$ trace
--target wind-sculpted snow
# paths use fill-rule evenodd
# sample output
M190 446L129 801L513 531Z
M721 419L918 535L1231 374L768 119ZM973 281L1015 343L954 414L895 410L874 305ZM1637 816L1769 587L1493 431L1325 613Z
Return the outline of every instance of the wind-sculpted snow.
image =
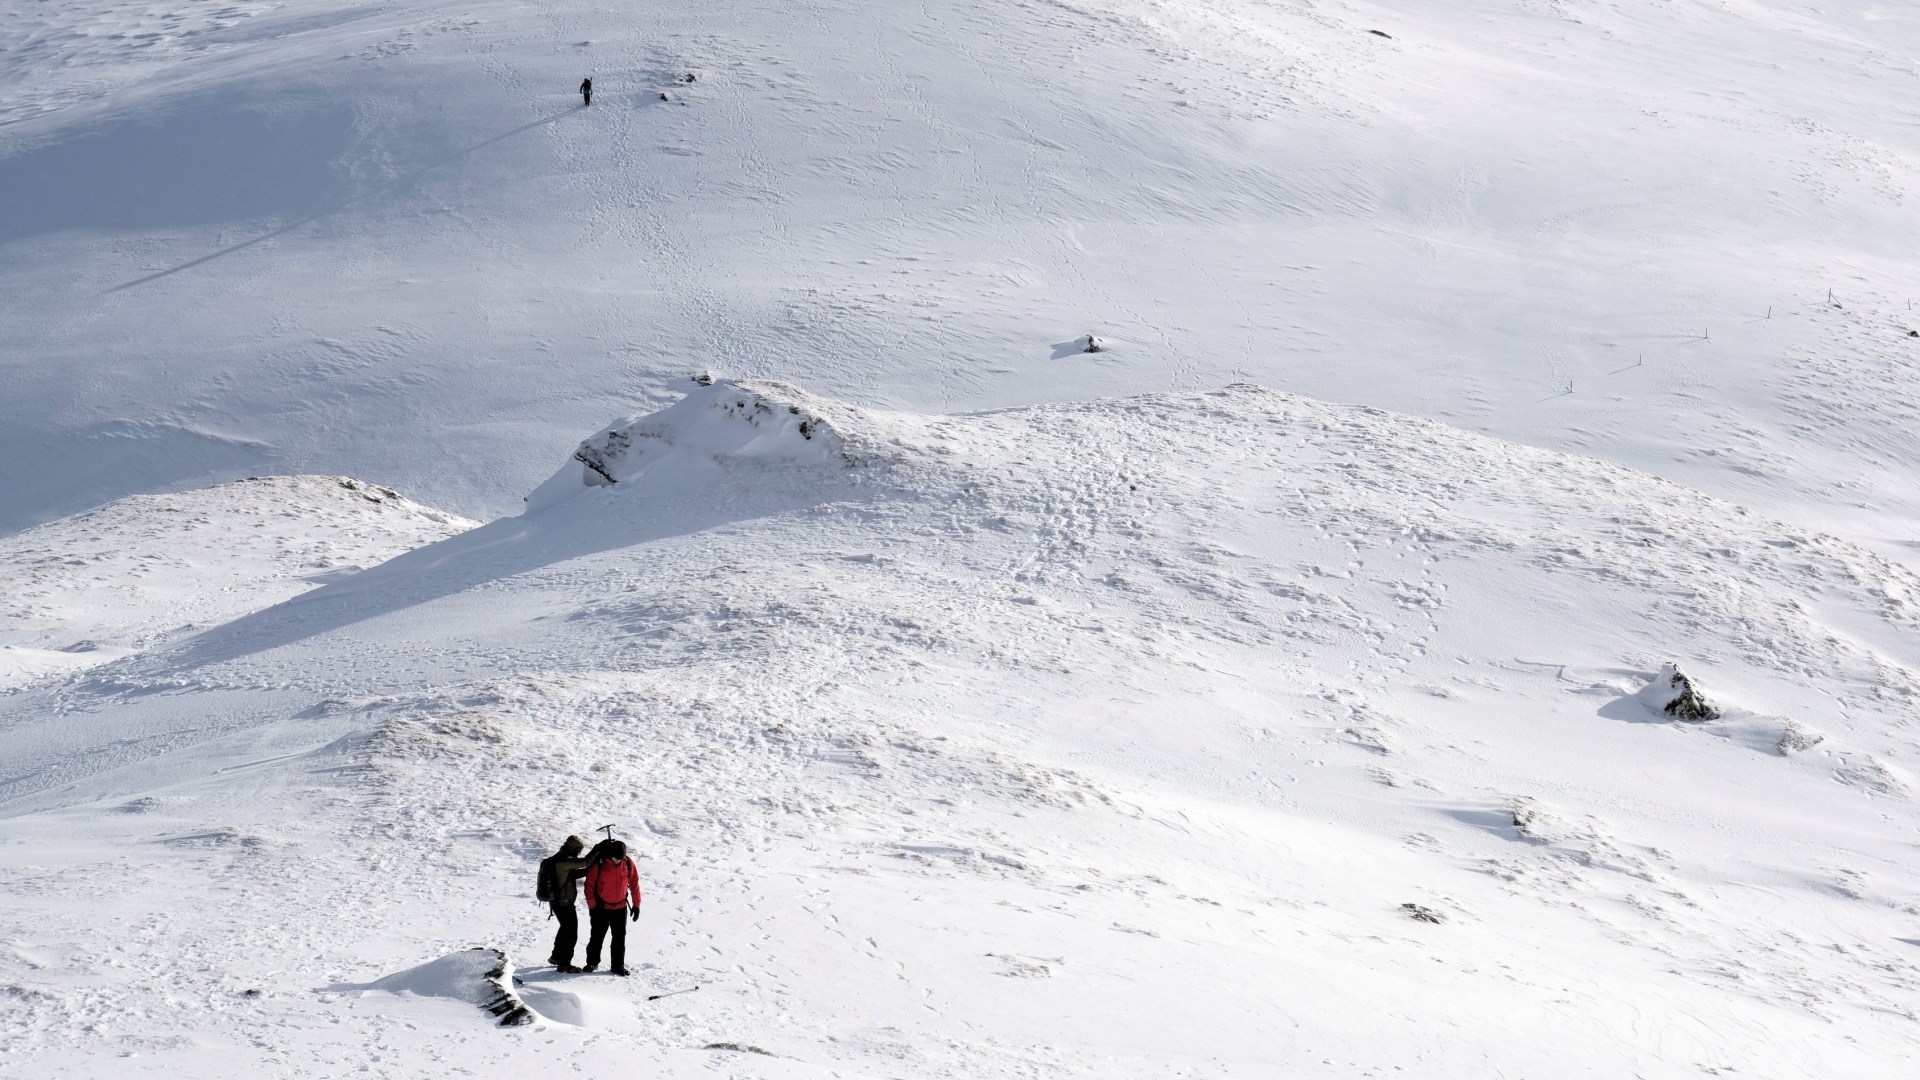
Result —
M366 986L364 991L395 995L448 998L472 1004L498 1019L502 1026L518 1026L534 1022L535 1016L514 988L514 964L501 950L490 948L475 948L461 951L380 979Z
M580 488L611 485L621 482L679 486L706 484L741 486L749 482L740 473L749 470L770 475L765 482L806 485L805 470L824 473L851 468L856 462L831 420L821 414L822 404L803 392L781 384L716 382L709 377L683 400L660 412L616 422L579 444L569 463L528 497L528 510L539 510L578 493ZM837 407L852 416L853 409Z
M96 510L0 538L0 689L47 680L181 638L376 564L401 552L472 528L476 523L415 504L392 490L343 477L262 477L204 490L124 499Z
M0 984L18 985L29 1020L0 1036L11 1059L100 1076L128 1049L206 1071L221 1040L262 1039L278 1074L316 1077L380 1051L383 1066L520 1070L591 1058L612 1038L650 1075L700 1076L708 1047L755 1047L783 1067L939 1077L1161 1077L1171 1068L1253 1075L1684 1076L1708 1066L1758 1075L1874 1070L1915 1050L1920 879L1912 868L1916 578L1870 552L1610 464L1504 442L1428 421L1251 387L951 416L853 408L786 387L721 381L600 433L645 432L603 459L616 483L589 485L571 462L554 499L220 627L0 702L10 828L58 847L11 846L0 923ZM552 929L530 898L535 861L565 835L610 823L636 850L647 895L625 980L561 977L538 966ZM508 950L546 1042L501 1035L468 1003L361 993L377 980L482 940ZM1672 662L1709 694L1721 717L1684 723L1643 705L1640 690ZM103 918L129 927L116 967L88 959ZM1527 1016L1524 1035L1485 1018Z

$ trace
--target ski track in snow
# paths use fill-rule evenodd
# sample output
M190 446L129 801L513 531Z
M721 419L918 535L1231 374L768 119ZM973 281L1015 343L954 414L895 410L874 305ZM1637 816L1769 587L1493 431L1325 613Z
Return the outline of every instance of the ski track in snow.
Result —
M1539 1075L1872 1074L1913 1051L1920 885L1911 869L1915 575L1871 552L1617 466L1254 387L946 417L864 410L776 384L721 382L594 436L619 484L588 487L574 461L537 493L533 507L235 621L0 700L9 817L0 971L15 1019L0 1040L15 1075L220 1075L531 1068L556 1056L589 1072L787 1076ZM649 900L630 940L634 980L554 976L540 965L551 927L529 899L534 864L558 836L612 820L637 847ZM376 981L481 943L506 949L541 1024L498 1031L470 997L388 993ZM1676 724L1634 699L1660 662L1677 656L1727 713L1711 724ZM145 739L104 758L85 753L108 728ZM1779 742L1795 721L1825 736L1788 754Z

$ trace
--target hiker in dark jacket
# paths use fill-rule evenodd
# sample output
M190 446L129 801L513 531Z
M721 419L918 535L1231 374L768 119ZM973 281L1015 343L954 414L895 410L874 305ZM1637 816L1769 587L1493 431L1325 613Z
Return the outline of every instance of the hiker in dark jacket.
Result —
M591 102L592 88L592 79L589 77L584 79L580 86L580 91L583 97L583 106L590 106Z
M610 971L616 976L628 976L625 964L624 942L627 922L638 918L641 896L636 866L628 856L623 842L610 839L596 845L595 852L598 857L586 870L585 883L591 927L584 971L591 972L597 969L603 940L611 933Z
M579 835L572 835L567 838L556 853L543 863L542 874L550 889L550 911L559 924L549 962L560 972L579 972L579 968L573 965L572 958L578 936L578 918L576 906L577 881L589 865L588 859L581 857L586 844Z

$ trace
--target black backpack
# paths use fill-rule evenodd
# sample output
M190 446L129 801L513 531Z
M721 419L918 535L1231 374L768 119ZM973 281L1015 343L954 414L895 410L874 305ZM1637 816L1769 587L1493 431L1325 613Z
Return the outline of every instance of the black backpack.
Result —
M554 865L560 856L554 855L542 860L539 865L536 887L536 901L543 903L553 903L557 892L558 884Z

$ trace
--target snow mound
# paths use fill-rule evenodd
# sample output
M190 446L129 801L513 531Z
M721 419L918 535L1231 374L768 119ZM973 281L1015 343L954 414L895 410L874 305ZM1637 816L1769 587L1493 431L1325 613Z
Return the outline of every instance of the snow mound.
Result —
M665 410L618 420L582 442L564 467L527 497L529 510L538 510L569 498L584 489L649 481L674 484L736 482L751 474L786 473L796 470L843 470L854 463L846 440L827 413L851 414L846 406L830 406L797 389L777 382L738 382L700 377L693 392Z
M1777 752L1783 757L1808 751L1827 740L1824 733L1788 720L1782 728L1776 743Z
M0 539L0 689L16 687L98 665L191 634L345 577L406 551L475 527L472 521L416 504L390 488L338 476L266 476L180 493L133 496Z
M498 1018L501 1026L519 1026L535 1022L536 1017L514 990L512 961L498 948L475 948L454 953L376 981L366 989L396 995L447 998L469 1002Z
M1652 711L1690 722L1701 722L1719 719L1722 711L1701 693L1695 683L1672 663L1668 663L1635 695L1636 699Z

